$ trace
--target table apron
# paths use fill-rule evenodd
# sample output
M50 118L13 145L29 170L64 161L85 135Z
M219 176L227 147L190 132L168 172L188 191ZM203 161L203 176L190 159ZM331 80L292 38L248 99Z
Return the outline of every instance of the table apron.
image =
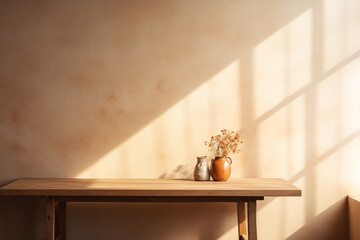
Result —
M56 202L248 202L254 200L264 200L264 197L235 197L231 196L227 197L221 196L52 196Z

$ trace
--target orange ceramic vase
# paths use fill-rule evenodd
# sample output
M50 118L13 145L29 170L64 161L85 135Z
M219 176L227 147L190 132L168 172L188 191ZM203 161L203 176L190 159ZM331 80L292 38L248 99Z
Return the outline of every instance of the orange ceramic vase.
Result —
M211 161L211 172L212 178L216 181L226 181L229 179L231 172L231 166L232 162L231 158L227 157L217 157Z

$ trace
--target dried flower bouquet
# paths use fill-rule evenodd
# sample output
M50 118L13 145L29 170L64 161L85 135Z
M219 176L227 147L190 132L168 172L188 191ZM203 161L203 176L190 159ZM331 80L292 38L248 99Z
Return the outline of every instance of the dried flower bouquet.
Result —
M212 136L210 140L211 141L205 141L205 145L209 146L209 151L211 151L214 153L215 157L227 157L228 154L232 152L233 154L240 152L240 146L243 142L243 141L239 139L239 135L238 133L234 133L234 131L229 131L225 129L221 130L221 135Z

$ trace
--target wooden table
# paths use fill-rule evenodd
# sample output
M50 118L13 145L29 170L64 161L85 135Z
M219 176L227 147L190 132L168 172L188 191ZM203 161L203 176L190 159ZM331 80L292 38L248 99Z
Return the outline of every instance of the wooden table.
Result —
M268 196L274 197L287 196L301 196L301 190L297 188L288 182L282 179L263 179L259 178L237 179L231 179L226 182L184 180L154 179L81 179L69 178L67 179L19 179L1 188L0 189L0 195L31 196L35 196L46 197L46 240L62 240L66 239L66 215L68 202L233 202L237 204L238 226L239 239L257 240L256 219L256 200L262 200Z

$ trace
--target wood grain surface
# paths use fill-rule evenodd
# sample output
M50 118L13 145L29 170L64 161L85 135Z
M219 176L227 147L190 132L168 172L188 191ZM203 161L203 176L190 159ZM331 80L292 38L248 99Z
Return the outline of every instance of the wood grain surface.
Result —
M46 200L46 210L45 229L45 239L54 239L55 237L55 202L53 197L48 197Z
M247 196L301 196L301 190L296 187L284 179L268 178L252 178L230 179L226 182L204 181L197 181L186 179L86 179L68 178L64 179L56 178L43 178L41 179L27 178L25 179L19 179L1 188L0 189L0 195L18 195L41 196L234 196L238 197Z

